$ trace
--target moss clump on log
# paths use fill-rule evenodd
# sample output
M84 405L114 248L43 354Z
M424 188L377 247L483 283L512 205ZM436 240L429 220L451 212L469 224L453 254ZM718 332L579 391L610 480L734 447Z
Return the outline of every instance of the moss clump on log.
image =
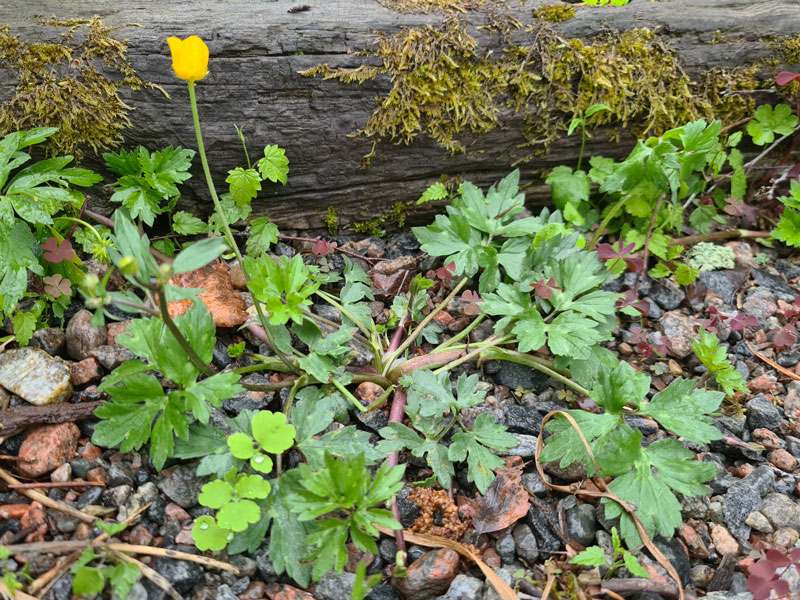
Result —
M589 127L606 127L615 139L621 129L628 129L638 136L655 135L698 118L721 118L730 123L751 115L754 103L750 95L736 93L760 88L757 74L763 63L737 69L708 71L699 82L689 78L667 40L657 32L644 28L618 32L604 32L588 40L562 38L543 20L528 28L530 43L526 45L507 44L502 53L480 53L465 24L450 16L440 27L407 28L394 35L380 34L375 48L360 53L379 57L383 65L333 69L326 64L301 72L304 76L318 76L347 83L360 83L380 77L389 77L392 86L386 95L376 100L376 106L363 128L353 134L373 139L373 151L364 158L363 166L368 166L379 140L409 145L420 133L426 134L452 153L466 151L470 136L485 133L501 125L503 116L510 110L524 114L524 133L530 153L522 161L544 152L553 141L563 135L569 121L595 103L606 103L612 110L598 112L588 120Z
M577 14L574 6L567 4L554 4L552 5L545 5L537 9L533 12L533 16L548 22L557 23L563 22L571 19Z
M17 71L19 79L12 97L0 106L0 138L11 131L40 127L56 127L60 130L46 141L45 148L50 155L71 154L80 157L88 147L96 153L115 147L122 142L122 130L131 126L128 113L132 108L123 102L118 92L122 88L160 88L139 78L127 57L127 43L112 36L119 29L105 26L98 16L91 19L58 20L54 18L39 21L44 25L67 29L58 43L26 42L12 35L8 26L0 27L0 65ZM102 73L103 64L106 71L115 75L114 81ZM77 32L83 39L79 43L74 40Z

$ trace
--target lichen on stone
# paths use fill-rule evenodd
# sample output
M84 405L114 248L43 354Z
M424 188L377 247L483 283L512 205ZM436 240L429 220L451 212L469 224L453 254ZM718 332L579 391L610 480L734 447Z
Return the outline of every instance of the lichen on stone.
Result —
M18 81L12 96L0 106L0 137L12 131L40 127L56 127L60 130L48 139L44 146L49 155L70 154L80 157L88 148L96 153L117 146L122 140L121 131L131 125L128 114L131 109L120 97L120 89L161 88L138 77L127 56L128 43L113 36L121 28L105 26L98 16L88 19L59 20L55 18L39 20L42 25L66 29L59 42L29 42L12 35L8 25L0 27L0 66L18 72Z
M735 265L735 255L732 249L726 246L719 246L712 243L704 242L698 242L687 252L687 264L701 272L722 269L732 269Z

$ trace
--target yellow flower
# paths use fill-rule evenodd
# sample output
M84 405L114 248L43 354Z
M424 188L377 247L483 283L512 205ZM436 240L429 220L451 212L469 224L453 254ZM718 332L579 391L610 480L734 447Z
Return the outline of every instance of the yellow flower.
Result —
M203 40L196 36L191 36L183 40L171 36L167 40L171 51L173 63L173 70L178 78L191 82L198 81L204 78L208 72L209 49Z

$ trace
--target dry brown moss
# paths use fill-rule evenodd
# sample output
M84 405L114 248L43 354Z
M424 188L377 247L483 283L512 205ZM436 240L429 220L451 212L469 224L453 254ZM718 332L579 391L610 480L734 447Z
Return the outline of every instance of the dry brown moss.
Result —
M87 149L97 152L115 147L122 141L121 131L131 125L128 115L131 107L124 103L118 92L123 87L134 89L156 86L139 78L127 58L127 43L112 36L120 29L104 26L99 17L64 21L53 18L39 21L44 25L67 29L59 43L27 42L12 35L8 26L0 27L0 65L17 71L19 79L13 96L0 107L0 137L11 131L40 127L56 127L60 130L46 141L45 148L50 155L71 154L79 156Z

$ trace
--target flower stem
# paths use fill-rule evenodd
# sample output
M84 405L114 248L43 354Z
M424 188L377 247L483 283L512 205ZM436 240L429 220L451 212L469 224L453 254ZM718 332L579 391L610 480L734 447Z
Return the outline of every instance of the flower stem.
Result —
M200 156L204 174L215 209L228 242L235 254L239 265L249 286L251 279L248 273L243 257L235 240L215 189L204 146L197 105L195 90L195 82L189 80L188 84L189 94L198 150ZM267 325L267 321L260 303L257 299L254 303L260 323L276 354L293 372L298 372L295 366L284 354L278 350Z

